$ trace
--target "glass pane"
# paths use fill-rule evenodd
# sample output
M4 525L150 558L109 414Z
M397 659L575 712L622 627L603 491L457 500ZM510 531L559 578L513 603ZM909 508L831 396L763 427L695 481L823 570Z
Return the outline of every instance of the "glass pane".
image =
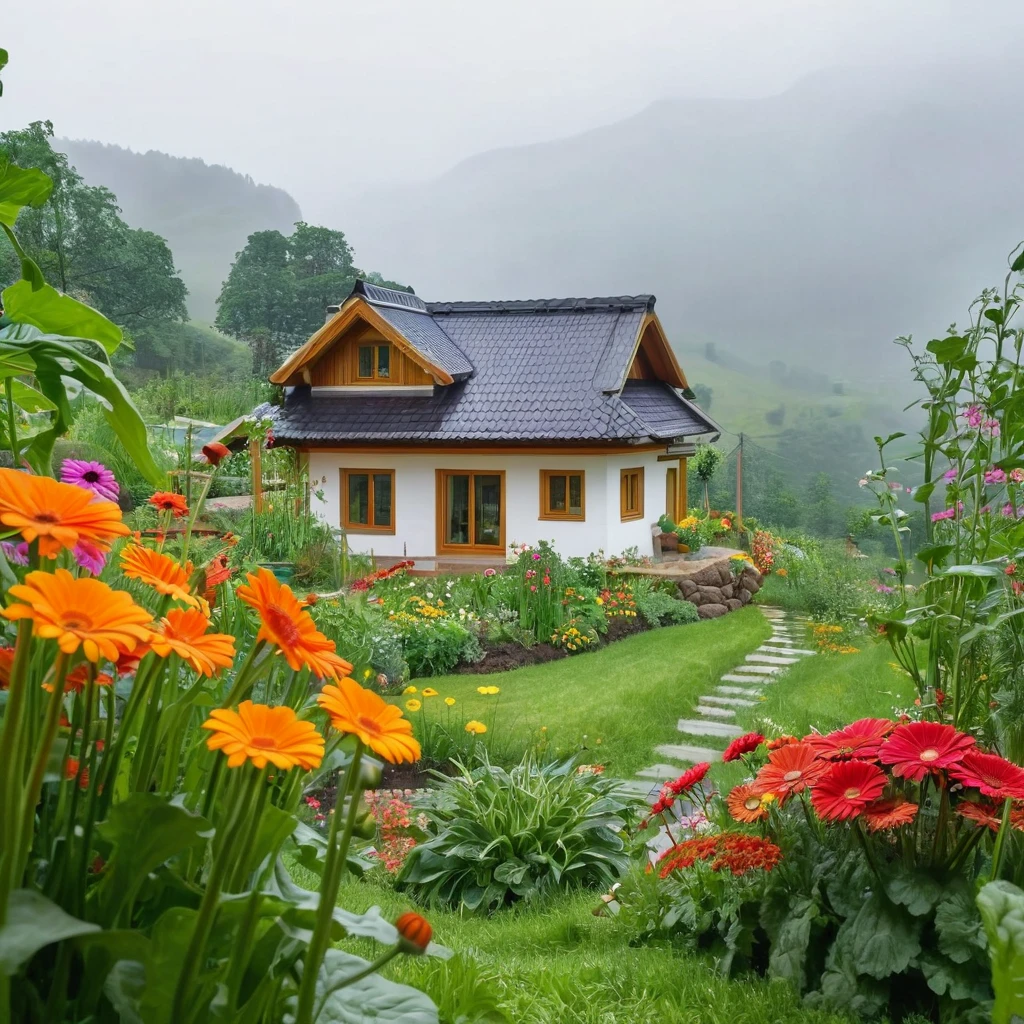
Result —
M380 378L390 378L390 346L386 345L382 345L377 347L377 376Z
M360 346L358 350L358 368L357 373L360 378L373 378L373 348L370 346Z
M450 475L446 476L445 544L466 544L470 543L469 530L469 475Z
M549 488L549 511L553 513L564 513L566 510L566 477L562 476L551 476L548 478Z
M369 498L369 479L368 474L348 474L348 519L349 523L367 525L369 522L368 516Z
M392 526L392 479L391 474L374 474L373 494L374 520L374 526L387 527Z
M569 513L574 516L582 516L583 512L583 499L582 476L578 475L571 475L569 478Z
M499 475L479 475L474 475L474 522L475 528L474 545L496 546L501 546L500 527L501 480Z

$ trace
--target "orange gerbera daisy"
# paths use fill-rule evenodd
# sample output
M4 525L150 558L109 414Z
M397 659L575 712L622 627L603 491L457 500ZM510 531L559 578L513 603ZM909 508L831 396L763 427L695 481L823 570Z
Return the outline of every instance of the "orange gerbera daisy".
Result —
M816 758L815 749L808 743L796 743L777 748L769 753L768 762L761 768L756 777L756 785L761 792L772 792L782 801L792 794L798 793L812 785L828 770L829 764Z
M0 523L19 531L23 539L29 543L38 540L40 555L54 559L62 548L72 549L83 540L103 552L108 551L113 538L126 535L131 531L121 520L121 511L113 501L97 500L93 493L83 488L11 469L0 469Z
M752 785L745 784L734 787L727 796L726 801L730 813L735 820L750 823L767 817L768 811L762 800L762 793Z
M89 666L82 662L66 675L64 689L65 693L73 692L78 693L82 692L89 680ZM113 678L107 673L97 673L94 683L98 686L108 686L113 684ZM53 689L53 684L45 683L41 686L50 693Z
M188 515L189 511L185 498L181 495L170 492L159 491L154 493L148 500L150 504L159 510L172 513L176 519Z
M891 829L910 823L917 815L919 808L918 804L899 798L878 800L870 804L865 808L864 813L868 828L872 832Z
M188 562L184 568L171 557L133 543L125 548L121 556L121 569L125 576L138 580L152 587L158 592L195 607L199 607L199 599L190 593L189 578L192 572L192 564Z
M315 624L288 586L280 583L269 570L260 567L256 574L247 574L248 585L238 587L237 595L244 602L257 610L261 619L261 626L256 638L275 644L280 649L291 668L296 671L307 665L315 676L337 679L352 671L353 666L337 655L334 643L317 630Z
M247 759L261 771L269 762L282 771L298 766L308 771L320 766L324 752L324 740L312 722L300 720L292 708L285 706L273 707L246 700L239 705L237 712L229 709L214 709L202 727L212 733L207 739L207 747L212 750L222 749L227 754L229 767L240 767Z
M119 655L150 639L151 613L135 604L128 593L114 590L96 578L76 578L65 569L58 569L53 573L38 571L28 573L24 583L12 586L8 593L16 601L1 612L5 617L12 620L33 619L33 635L47 639L56 639L61 651L70 655L81 647L87 661L96 662L102 659L116 661Z
M173 652L190 664L195 670L209 677L221 669L232 665L235 653L235 638L230 634L206 633L210 625L209 620L200 610L173 608L157 625L150 642L153 651L160 657L167 657Z
M392 763L414 762L422 755L420 745L412 735L412 723L403 718L400 708L386 702L378 695L362 687L351 678L342 678L338 684L325 686L317 698L318 702L329 714L333 727L340 732L355 735L379 756Z

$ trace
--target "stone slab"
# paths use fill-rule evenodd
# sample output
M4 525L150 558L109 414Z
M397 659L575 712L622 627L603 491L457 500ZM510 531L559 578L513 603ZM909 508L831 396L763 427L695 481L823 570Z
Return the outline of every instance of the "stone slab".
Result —
M764 653L774 653L782 655L797 655L803 657L815 655L817 652L811 649L771 646L766 643L757 650Z
M744 731L736 725L721 722L717 722L701 719L679 719L677 723L678 730L689 735L728 738L736 737L742 735Z
M656 752L660 755L677 759L681 761L695 764L701 762L716 762L721 760L722 751L715 749L686 744L668 744L657 746Z
M733 673L724 675L720 678L722 682L745 684L752 687L759 686L765 683L773 682L774 680L768 677L758 675L754 675Z
M736 670L751 675L761 675L768 676L775 675L781 672L783 667L774 665L752 663L748 663L741 666L738 666Z
M722 706L739 707L748 707L756 705L757 701L743 698L721 696L713 694L700 696L699 701L703 704L714 704Z
M735 717L735 709L701 704L698 704L695 708L695 712L699 715L714 719L720 719L727 720Z
M618 780L619 786L626 792L630 794L646 800L652 798L657 792L658 787L652 784L649 780L633 779L626 780Z
M657 783L674 780L682 773L679 765L672 765L659 763L640 770L637 774L640 778L652 780Z
M760 694L760 691L752 687L724 686L717 686L715 692L731 695L739 695L756 696Z
M784 666L795 664L800 660L797 658L788 658L776 655L758 654L754 653L746 656L745 661L749 664L762 664Z

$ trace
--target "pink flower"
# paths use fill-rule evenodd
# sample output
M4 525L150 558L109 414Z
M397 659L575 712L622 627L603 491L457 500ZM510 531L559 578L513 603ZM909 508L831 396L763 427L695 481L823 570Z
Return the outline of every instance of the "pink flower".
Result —
M92 492L101 498L114 502L118 500L119 486L112 471L100 462L71 459L65 459L61 467L61 482L81 487Z
M23 566L28 564L28 545L25 541L16 545L7 541L2 541L0 546L9 563Z
M539 561L541 557L540 554L536 552L532 554L532 559L535 561Z
M985 484L1002 484L1006 482L1006 473L1000 468L997 467L986 471L984 478Z
M981 409L976 405L971 405L961 414L967 421L969 427L976 429L980 427L982 423L982 418L983 414Z
M955 518L956 514L956 510L951 508L940 512L933 513L931 516L931 522L937 522Z
M868 482L867 478L862 478L858 480L858 486L863 488L867 486Z
M984 515L990 514L992 510L991 505L986 505L979 509L979 514Z
M531 592L536 592L537 590L537 586L535 585L531 585L530 588Z
M950 482L954 481L958 478L959 471L957 467L953 466L943 474L943 478L945 481Z
M898 482L891 482L887 485L890 490L898 491L902 489L902 485Z
M1024 469L1016 468L1010 471L1009 478L1015 483L1020 483L1024 482Z
M492 577L497 574L495 568L488 568L484 570L483 575L485 577Z
M105 566L107 558L106 553L87 541L80 541L72 551L78 565L97 577L102 572Z
M1000 426L998 420L994 419L983 421L982 426L983 430L989 432L992 438L998 438L1000 435Z
M525 578L528 579L534 578L537 574L535 570L530 569L525 572Z
M879 583L875 583L875 588L878 593L890 594L894 593L894 588L890 586Z

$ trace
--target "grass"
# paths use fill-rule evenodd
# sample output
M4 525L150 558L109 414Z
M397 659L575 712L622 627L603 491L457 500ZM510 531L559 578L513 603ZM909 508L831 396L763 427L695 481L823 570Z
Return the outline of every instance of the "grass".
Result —
M631 946L629 931L613 919L591 914L599 899L593 892L561 894L534 906L517 906L489 918L433 909L425 912L433 925L436 940L457 953L453 960L399 958L385 969L387 976L425 991L439 1007L441 1024L507 1021L528 1024L698 1024L848 1024L846 1017L807 1010L787 984L722 978L711 960L684 954L667 945ZM412 906L407 896L394 891L386 881L370 878L345 884L339 896L339 904L359 913L376 904L390 920ZM377 951L370 940L348 940L345 947L371 960ZM297 882L314 889L316 877L295 868Z
M487 743L495 761L518 761L526 750L539 747L558 757L585 752L585 758L605 764L609 772L626 778L654 761L654 746L678 740L677 718L690 715L697 699L769 635L770 628L758 609L747 608L715 620L648 631L592 652L550 663L487 676L457 675L416 682L436 689L440 696L424 699L422 711L410 715L420 736L428 723L440 723L453 733L461 733L466 720L481 720L488 728ZM477 693L478 686L499 686L500 694L486 697ZM442 700L454 696L457 705L449 709Z

